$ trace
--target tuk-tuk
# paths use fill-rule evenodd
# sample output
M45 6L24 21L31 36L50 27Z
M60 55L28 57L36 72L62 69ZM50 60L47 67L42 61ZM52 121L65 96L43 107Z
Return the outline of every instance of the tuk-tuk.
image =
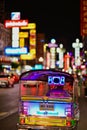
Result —
M77 128L79 121L79 113L80 115L79 108L79 104L75 97L76 96L74 93L74 87L73 85L74 79L72 75L68 73L56 70L49 69L49 70L42 69L39 70L32 70L25 72L20 75L20 81L19 105L19 119L17 126L18 126L18 130L40 129L46 129L73 130L77 130Z

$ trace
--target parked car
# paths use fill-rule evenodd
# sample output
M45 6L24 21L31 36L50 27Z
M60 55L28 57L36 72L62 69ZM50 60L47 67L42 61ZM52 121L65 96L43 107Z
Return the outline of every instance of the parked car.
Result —
M11 76L12 80L13 78L14 84L19 82L19 75L15 73L12 73Z
M10 75L6 74L0 74L0 87L2 88L9 87L13 87L14 86L14 82L12 78L11 79Z

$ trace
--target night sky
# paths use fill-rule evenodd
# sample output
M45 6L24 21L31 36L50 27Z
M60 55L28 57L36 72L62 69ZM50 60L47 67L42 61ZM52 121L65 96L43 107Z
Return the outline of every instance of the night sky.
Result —
M31 22L37 23L36 24L37 33L44 33L46 38L46 41L49 42L53 38L55 38L58 44L63 43L65 48L68 50L71 50L72 48L72 42L75 42L75 39L78 38L80 39L81 38L80 33L80 0L6 0L5 5L6 11L11 13L12 12L21 12L21 19L28 19L30 23Z

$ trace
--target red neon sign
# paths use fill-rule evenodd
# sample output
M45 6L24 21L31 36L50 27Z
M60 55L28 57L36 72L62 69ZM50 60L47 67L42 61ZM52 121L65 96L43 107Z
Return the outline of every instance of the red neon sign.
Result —
M5 20L5 25L4 23L5 28L20 27L23 26L28 26L28 20Z

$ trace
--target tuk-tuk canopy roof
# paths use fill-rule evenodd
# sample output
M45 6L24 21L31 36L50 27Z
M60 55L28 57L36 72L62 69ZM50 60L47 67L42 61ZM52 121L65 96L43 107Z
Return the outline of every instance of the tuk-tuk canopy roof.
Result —
M73 82L74 79L72 75L66 72L61 71L52 69L47 69L49 70L45 69L41 69L39 70L33 70L27 71L21 74L20 76L20 80L33 80L31 81L35 80L39 81L43 81L47 82L48 80L48 76L64 76L67 82Z

